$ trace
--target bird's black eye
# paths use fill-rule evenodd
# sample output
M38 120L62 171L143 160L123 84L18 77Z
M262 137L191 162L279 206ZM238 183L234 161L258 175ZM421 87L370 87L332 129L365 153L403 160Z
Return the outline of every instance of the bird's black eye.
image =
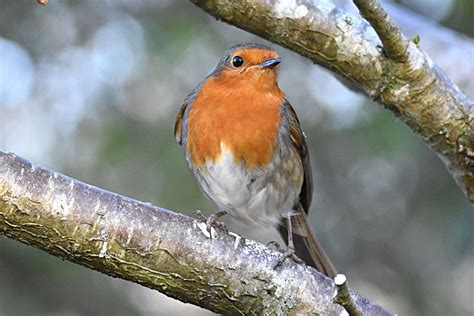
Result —
M242 57L238 56L234 56L232 60L232 65L235 67L239 67L243 65L244 61Z

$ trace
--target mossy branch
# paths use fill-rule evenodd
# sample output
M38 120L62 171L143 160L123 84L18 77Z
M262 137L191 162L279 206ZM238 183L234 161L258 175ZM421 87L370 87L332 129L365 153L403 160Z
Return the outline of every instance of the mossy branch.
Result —
M470 201L474 203L474 103L465 95L458 88L417 44L411 42L407 42L394 23L383 10L378 1L370 0L355 1L363 13L375 27L373 28L363 19L334 6L329 0L312 1L242 0L229 1L223 0L190 0L195 4L218 19L246 30L290 49L335 72L352 86L363 92L392 112L409 126L417 134L438 154Z
M199 223L192 218L91 186L52 171L37 166L13 154L7 154L0 151L0 234L36 247L60 258L74 262L109 275L141 284L184 302L195 304L218 313L233 315L248 314L266 314L270 315L299 314L341 315L344 311L342 306L332 301L338 291L333 281L309 267L286 260L280 268L273 269L282 254L270 250L263 245L231 233L218 232L216 239L209 239L205 224ZM352 291L357 307L364 315L392 315L381 307Z

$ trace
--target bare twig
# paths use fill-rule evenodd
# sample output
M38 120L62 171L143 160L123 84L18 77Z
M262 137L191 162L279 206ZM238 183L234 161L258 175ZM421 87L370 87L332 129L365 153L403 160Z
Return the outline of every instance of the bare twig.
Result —
M400 58L406 51L407 57L406 62L399 62L390 58L386 58L379 48L381 43L375 31L362 19L335 7L329 0L310 1L242 0L229 1L219 0L190 0L195 4L217 18L263 37L290 49L333 71L342 77L353 86L363 91L392 112L409 126L438 154L470 201L474 203L474 159L470 153L474 152L474 104L432 61L416 44L411 42L405 47L404 40L398 45L392 42L403 37L397 33L391 38L387 33L390 27L378 26L378 31L393 58Z
M343 274L339 274L334 278L334 282L337 288L336 296L334 298L334 302L343 306L350 316L364 316L359 310L357 306L352 298L349 288L346 281L346 276Z
M154 289L182 301L198 305L216 312L233 315L248 314L303 314L338 315L345 310L332 301L337 288L332 280L310 268L288 260L277 269L273 269L282 254L253 241L236 238L235 234L220 232L212 239L205 235L207 229L191 218L91 186L49 170L38 167L23 159L0 151L0 234L39 248L63 259L68 260L116 277L132 281ZM393 315L360 295L354 294L359 310L368 315Z
M459 61L471 55L474 50L474 40L466 36L432 21L432 20L406 8L390 2L384 2L384 6L391 16L401 28L406 38L415 38L417 35L420 39L420 46L426 51L439 67L443 69L447 74L471 100L474 98L474 76L471 75L474 73L474 63L464 63L462 67L459 67Z
M378 0L353 0L354 4L358 7L360 13L372 26L378 35L383 44L383 48L385 52L389 57L398 62L407 62L409 56L407 51L408 43L406 39L401 32L400 28L396 25L389 15L385 11Z

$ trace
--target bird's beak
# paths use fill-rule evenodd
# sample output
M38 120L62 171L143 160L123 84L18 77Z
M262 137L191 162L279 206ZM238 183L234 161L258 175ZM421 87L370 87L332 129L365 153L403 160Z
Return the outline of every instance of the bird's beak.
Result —
M277 57L279 58L269 58L267 59L259 65L260 67L264 69L269 68L273 68L277 66L281 62L281 58Z

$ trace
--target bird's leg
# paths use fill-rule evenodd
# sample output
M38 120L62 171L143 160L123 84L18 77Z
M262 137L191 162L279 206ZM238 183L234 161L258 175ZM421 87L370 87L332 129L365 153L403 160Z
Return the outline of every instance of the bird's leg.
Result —
M211 233L211 229L212 227L217 229L222 230L227 232L228 231L225 225L222 221L218 220L223 216L227 214L227 212L225 211L219 211L214 214L213 214L206 218L199 209L193 212L193 213L198 220L207 224L207 229L209 233Z
M287 258L291 258L294 262L299 264L304 262L300 259L300 258L296 256L295 251L293 239L292 227L291 218L292 214L288 213L286 217L287 218L288 240L288 244L286 249L283 253L283 255L278 261L275 267L276 268L280 266Z

